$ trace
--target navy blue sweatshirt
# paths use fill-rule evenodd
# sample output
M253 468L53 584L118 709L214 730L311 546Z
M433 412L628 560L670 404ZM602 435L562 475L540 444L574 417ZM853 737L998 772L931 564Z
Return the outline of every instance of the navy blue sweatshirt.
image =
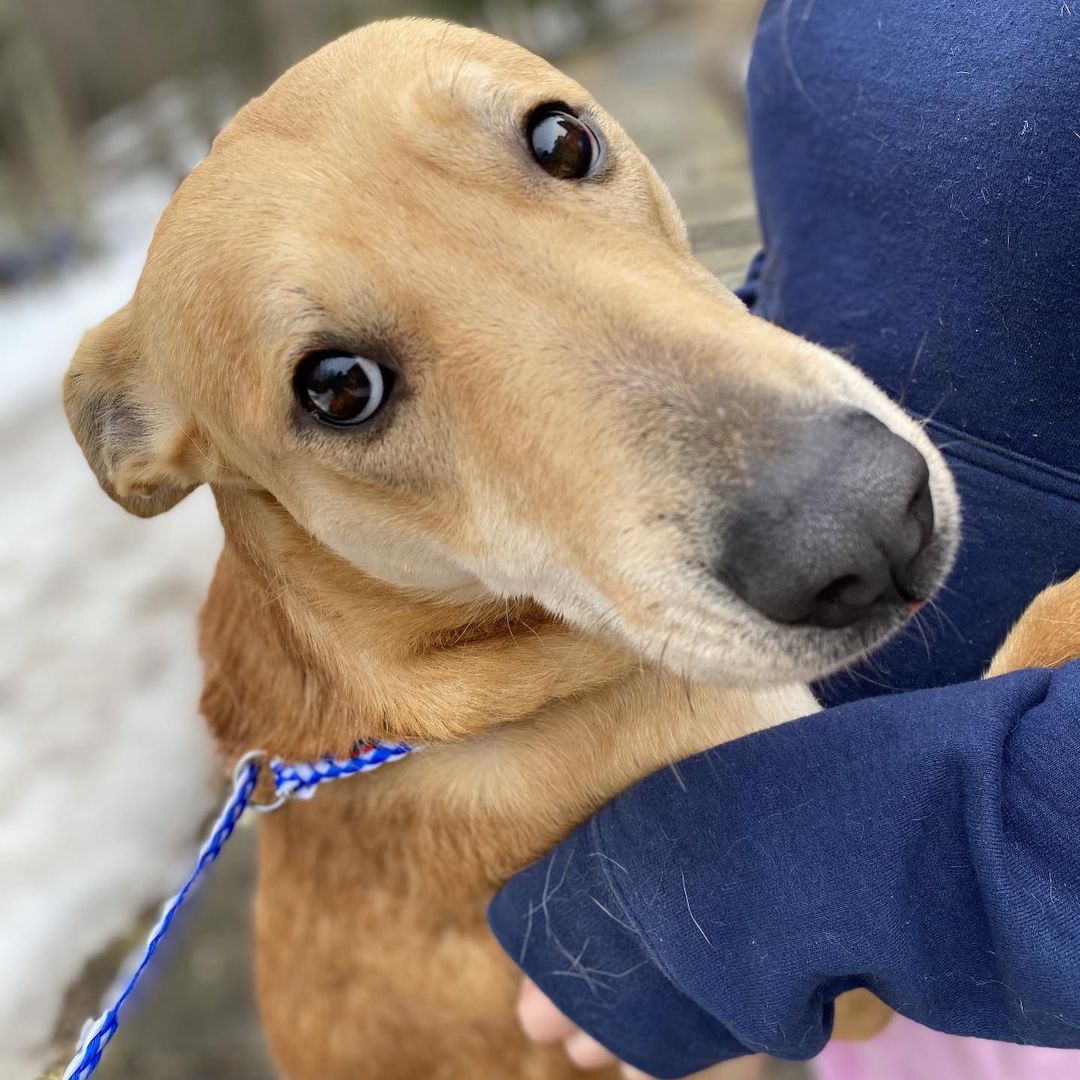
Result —
M798 1058L813 1056L827 1041L837 994L866 985L901 1013L941 1031L1080 1049L1080 665L974 683L1018 615L1042 587L1080 570L1080 5L1038 0L860 3L845 0L770 0L762 17L749 79L752 154L765 244L744 293L756 313L848 355L915 414L926 416L957 478L966 514L965 545L939 609L860 669L817 688L829 711L716 749L680 765L683 786L661 772L617 798L543 861L514 878L490 905L490 926L511 955L569 1016L626 1060L659 1077L676 1077L751 1050Z

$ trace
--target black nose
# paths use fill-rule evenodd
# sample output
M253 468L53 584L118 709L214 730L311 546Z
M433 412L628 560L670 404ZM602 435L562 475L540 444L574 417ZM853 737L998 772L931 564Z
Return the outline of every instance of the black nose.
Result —
M797 421L778 433L778 447L757 463L749 486L722 529L722 550L713 571L749 604L776 622L836 628L853 624L883 602L917 602L918 561L935 531L927 462L917 449L866 412L851 411Z

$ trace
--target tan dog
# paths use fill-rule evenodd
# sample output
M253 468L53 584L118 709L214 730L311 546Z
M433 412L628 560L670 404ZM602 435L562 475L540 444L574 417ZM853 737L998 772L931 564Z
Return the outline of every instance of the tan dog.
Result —
M957 546L957 503L948 471L922 430L844 361L750 315L690 254L679 214L649 163L583 89L534 56L490 36L440 23L406 19L354 32L298 65L237 115L164 212L133 301L84 339L64 386L69 420L105 491L135 514L158 514L203 482L213 487L227 539L201 626L207 676L202 708L229 759L256 746L295 761L348 750L362 736L430 743L426 753L371 777L340 784L261 821L257 932L258 993L270 1043L291 1080L557 1078L574 1072L556 1051L528 1046L514 1024L515 973L484 928L484 904L498 884L634 779L698 750L815 709L803 681L831 672L880 642L941 582Z

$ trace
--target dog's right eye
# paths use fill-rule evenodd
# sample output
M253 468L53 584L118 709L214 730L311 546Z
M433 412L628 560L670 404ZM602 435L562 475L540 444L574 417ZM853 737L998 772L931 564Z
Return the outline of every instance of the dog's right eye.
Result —
M603 159L603 144L592 126L569 111L566 106L555 104L542 106L533 112L527 123L527 135L533 156L543 169L557 179L581 180L595 174Z
M294 379L294 388L301 405L325 423L336 426L357 426L373 418L385 403L393 386L394 372L363 356L316 353L305 358L298 367Z

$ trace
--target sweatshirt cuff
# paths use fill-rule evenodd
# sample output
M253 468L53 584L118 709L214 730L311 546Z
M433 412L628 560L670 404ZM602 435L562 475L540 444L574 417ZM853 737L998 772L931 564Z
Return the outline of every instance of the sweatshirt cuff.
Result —
M557 850L515 876L489 904L488 922L499 943L560 1010L622 1060L661 1080L686 1076L720 1062L752 1051L733 1038L726 1028L674 985L623 901L611 877L612 866L600 843L596 817L575 831Z

